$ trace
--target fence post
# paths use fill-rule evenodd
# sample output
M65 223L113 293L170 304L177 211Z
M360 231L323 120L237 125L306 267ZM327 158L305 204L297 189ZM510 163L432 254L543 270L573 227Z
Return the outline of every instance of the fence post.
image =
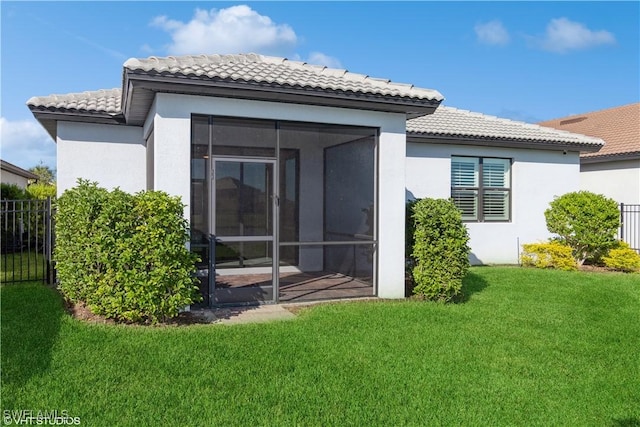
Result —
M53 267L52 255L52 251L53 237L52 239L53 229L52 206L51 197L47 197L44 205L45 215L45 222L46 230L45 234L46 238L45 244L46 272L45 282L50 285L54 284L55 278L55 271Z
M620 203L620 240L624 242L624 203Z

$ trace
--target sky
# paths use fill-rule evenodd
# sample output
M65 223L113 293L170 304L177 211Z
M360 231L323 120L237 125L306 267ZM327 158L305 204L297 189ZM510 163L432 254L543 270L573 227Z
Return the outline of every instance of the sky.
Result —
M26 169L41 162L55 169L55 143L34 118L25 104L30 97L121 87L122 65L128 58L192 54L257 53L295 59L440 91L445 96L445 105L531 123L633 103L640 101L640 2L460 2L187 2L152 1L64 2L0 1L0 98L1 158Z

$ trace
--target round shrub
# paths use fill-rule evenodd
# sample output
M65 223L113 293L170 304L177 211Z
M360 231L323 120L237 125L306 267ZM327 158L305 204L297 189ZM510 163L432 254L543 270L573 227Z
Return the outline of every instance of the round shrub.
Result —
M54 254L57 265L61 291L72 302L84 302L94 313L121 320L135 322L157 322L177 315L182 308L200 299L194 277L196 257L187 250L186 245L188 238L188 223L183 217L184 206L179 199L158 191L148 191L130 195L118 189L109 192L88 181L80 181L78 186L65 192L59 199L56 221L57 243Z
M412 244L409 262L414 283L413 294L425 299L446 302L450 301L461 293L462 281L469 268L469 258L468 233L466 227L462 221L460 212L450 200L424 198L408 204L408 231L412 236L408 239Z
M55 184L50 184L38 182L29 185L26 189L27 194L34 199L40 199L55 198L57 190Z
M558 241L572 248L573 256L581 266L587 259L597 263L608 250L616 245L616 234L620 225L618 204L613 200L601 195L585 191L579 191L565 194L556 198L550 203L550 207L545 212L545 216L548 230L558 235Z

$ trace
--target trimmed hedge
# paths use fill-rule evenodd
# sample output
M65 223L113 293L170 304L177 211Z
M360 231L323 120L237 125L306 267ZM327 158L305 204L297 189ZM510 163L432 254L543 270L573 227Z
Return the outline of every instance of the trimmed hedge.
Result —
M470 252L468 244L469 239L467 229L462 220L460 212L450 200L425 198L407 203L407 240L409 257L408 262L414 284L413 293L418 296L425 299L446 302L450 301L461 293L462 281L470 266L468 257Z
M158 322L177 315L180 309L200 299L194 276L196 257L187 250L188 224L183 217L184 206L179 198L170 196L163 192L147 191L131 195L117 189L110 192L87 180L78 180L78 186L66 191L58 200L56 219L56 246L54 254L61 291L71 301L85 303L94 313L115 319L133 322Z

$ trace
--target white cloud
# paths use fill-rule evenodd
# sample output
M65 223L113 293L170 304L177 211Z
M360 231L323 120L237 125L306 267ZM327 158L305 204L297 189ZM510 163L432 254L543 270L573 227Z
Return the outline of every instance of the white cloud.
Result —
M510 38L509 34L503 25L499 20L494 20L489 22L477 24L474 28L477 38L480 43L491 45L505 45L509 42Z
M560 18L556 19L552 19L547 26L545 36L534 39L534 43L544 50L559 53L564 53L571 50L575 50L586 49L597 46L602 45L614 44L616 40L613 34L604 30L593 31L587 28L584 24L577 22L573 22L566 18Z
M330 68L341 68L343 67L341 63L337 58L329 56L323 53L319 52L311 52L306 62L316 65L323 65Z
M3 117L0 117L0 138L2 142L1 146L2 150L0 155L2 159L25 169L38 165L41 161L46 165L54 169L56 168L56 145L49 134L34 120L28 120L10 121Z
M153 19L151 25L158 27L170 34L172 41L167 47L167 51L171 54L208 54L247 53L251 52L282 56L291 51L299 41L293 29L288 24L276 24L267 16L261 15L246 5L238 5L223 9L215 9L207 10L197 9L192 19L186 23L181 21L170 19L165 16L159 16Z

